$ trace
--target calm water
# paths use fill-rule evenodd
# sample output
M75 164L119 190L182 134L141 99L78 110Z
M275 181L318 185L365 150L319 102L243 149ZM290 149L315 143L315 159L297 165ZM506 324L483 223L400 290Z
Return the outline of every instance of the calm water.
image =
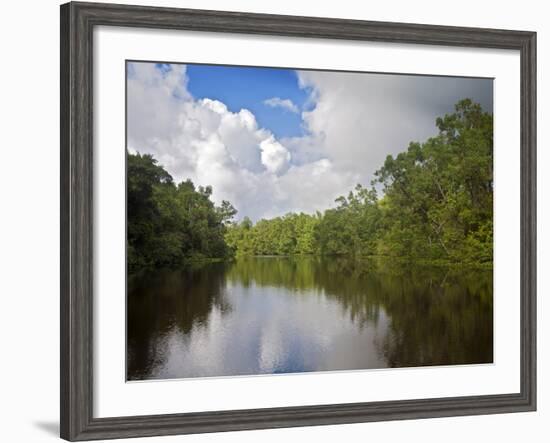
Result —
M434 365L489 363L493 358L492 271L469 270L440 267L418 267L381 261L352 261L340 258L256 258L240 259L232 263L219 263L188 269L144 273L130 277L128 282L127 357L128 379L133 380L277 373Z

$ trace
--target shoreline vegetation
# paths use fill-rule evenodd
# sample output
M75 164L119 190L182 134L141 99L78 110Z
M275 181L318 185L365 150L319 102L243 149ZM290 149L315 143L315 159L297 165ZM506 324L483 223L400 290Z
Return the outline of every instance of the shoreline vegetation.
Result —
M355 259L382 257L393 260L433 265L456 265L491 268L493 257L493 117L468 98L456 103L455 112L435 120L439 133L424 143L410 143L407 150L394 156L388 156L368 188L358 184L348 195L336 198L337 207L313 214L292 213L254 223L246 216L239 222L233 221L237 211L230 202L224 201L217 207L211 200L212 190L211 186L197 187L189 180L176 184L171 176L151 155L127 153L128 166L127 173L127 246L128 268L131 273L146 268L162 268L216 262L251 256L345 256Z

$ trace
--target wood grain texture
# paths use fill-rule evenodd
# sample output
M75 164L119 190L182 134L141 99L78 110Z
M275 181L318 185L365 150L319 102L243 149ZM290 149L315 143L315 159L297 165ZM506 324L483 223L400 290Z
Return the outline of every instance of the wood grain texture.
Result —
M61 111L60 120L61 142L61 273L61 342L61 437L70 441L303 426L526 411L536 410L536 34L531 32L303 17L88 3L69 3L61 6ZM287 36L506 49L519 50L521 59L521 393L513 394L313 406L146 416L93 418L93 153L92 58L93 28L99 25Z

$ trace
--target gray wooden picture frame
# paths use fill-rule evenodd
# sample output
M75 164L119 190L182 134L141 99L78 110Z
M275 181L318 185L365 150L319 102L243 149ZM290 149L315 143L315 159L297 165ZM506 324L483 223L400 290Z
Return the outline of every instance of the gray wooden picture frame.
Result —
M61 275L61 362L61 437L70 441L304 426L466 415L532 411L536 409L536 33L530 32L288 16L88 3L69 3L61 6L61 110L60 121L61 143ZM111 26L221 32L421 44L519 50L521 61L521 287L519 295L521 306L521 393L395 401L157 415L99 418L93 417L93 171L93 77L93 29L99 25Z

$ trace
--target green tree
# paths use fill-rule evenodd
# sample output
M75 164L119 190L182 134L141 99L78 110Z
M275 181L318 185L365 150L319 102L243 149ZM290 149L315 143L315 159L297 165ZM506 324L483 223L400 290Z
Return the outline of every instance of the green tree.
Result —
M467 98L457 103L454 112L436 120L438 134L423 143L412 142L406 151L388 157L376 173L371 189L358 184L348 195L337 198L335 207L315 214L289 213L281 217L260 220L255 224L246 216L240 223L232 221L237 212L230 202L224 201L217 207L212 201L212 187L197 187L189 180L175 185L171 176L150 155L128 154L128 264L131 269L147 266L172 266L196 259L257 255L298 255L303 254L361 256L378 255L471 263L493 263L493 117Z
M235 208L226 200L217 208L211 200L212 190L210 186L196 188L190 179L176 185L172 178L152 156L127 153L128 174L127 201L127 220L128 266L131 271L144 267L159 267L180 265L186 261L209 258L224 258L230 256L231 252L224 239L227 226L236 213Z
M423 144L411 143L407 151L399 154L394 158L389 156L380 170L376 173L377 181L384 186L383 230L379 242L379 251L387 254L405 256L415 256L477 262L492 262L493 151L492 115L483 112L479 105L466 98L457 104L454 113L436 120L439 134Z

